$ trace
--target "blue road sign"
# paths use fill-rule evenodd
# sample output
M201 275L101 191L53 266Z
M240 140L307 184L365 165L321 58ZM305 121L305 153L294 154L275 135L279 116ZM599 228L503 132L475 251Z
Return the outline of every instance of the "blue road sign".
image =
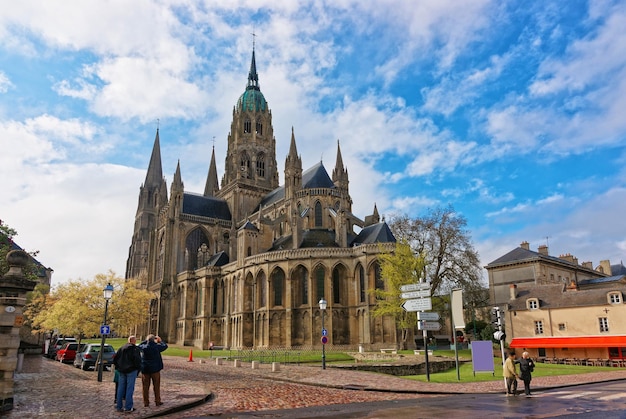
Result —
M328 340L327 336L323 336L321 339L322 344L325 344L323 345L327 344Z
M102 325L100 328L100 334L106 335L110 334L110 327L107 325Z
M328 334L328 332L326 328L323 328L322 331L322 336L327 336Z

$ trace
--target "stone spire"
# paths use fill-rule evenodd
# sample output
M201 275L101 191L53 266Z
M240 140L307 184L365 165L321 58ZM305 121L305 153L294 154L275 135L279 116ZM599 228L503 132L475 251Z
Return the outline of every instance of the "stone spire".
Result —
M217 172L215 156L215 151L214 147L213 147L210 165L204 191L204 196L207 197L211 196L215 196L219 189L218 179Z

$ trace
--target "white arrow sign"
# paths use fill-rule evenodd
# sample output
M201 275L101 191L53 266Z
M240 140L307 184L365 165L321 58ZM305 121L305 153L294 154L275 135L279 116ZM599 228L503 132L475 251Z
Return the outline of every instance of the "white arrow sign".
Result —
M433 321L437 321L441 318L440 317L439 313L435 312L418 312L417 314L418 320Z
M413 299L405 301L402 306L407 312L412 312L421 311L432 310L432 303L431 298L421 298L417 299Z
M439 322L425 321L419 321L418 324L418 330L437 331L441 329L441 325Z
M401 294L401 298L404 299L420 298L429 297L431 296L430 289L425 289L423 290L413 291L409 292L405 292Z
M423 290L432 288L430 282L425 282L423 283L417 283L404 285L400 286L400 291L403 292L407 292Z

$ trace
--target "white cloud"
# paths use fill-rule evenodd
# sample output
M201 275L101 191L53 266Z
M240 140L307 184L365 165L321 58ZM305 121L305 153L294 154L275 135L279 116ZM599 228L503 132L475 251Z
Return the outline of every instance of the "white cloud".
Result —
M13 86L10 80L6 75L6 74L1 71L0 72L0 93L5 93Z

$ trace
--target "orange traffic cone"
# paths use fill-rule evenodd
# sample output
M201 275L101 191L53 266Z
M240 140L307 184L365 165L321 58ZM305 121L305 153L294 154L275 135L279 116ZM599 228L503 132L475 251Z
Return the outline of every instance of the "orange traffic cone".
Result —
M188 363L189 362L194 362L193 359L193 355L192 350L190 350L189 355Z

